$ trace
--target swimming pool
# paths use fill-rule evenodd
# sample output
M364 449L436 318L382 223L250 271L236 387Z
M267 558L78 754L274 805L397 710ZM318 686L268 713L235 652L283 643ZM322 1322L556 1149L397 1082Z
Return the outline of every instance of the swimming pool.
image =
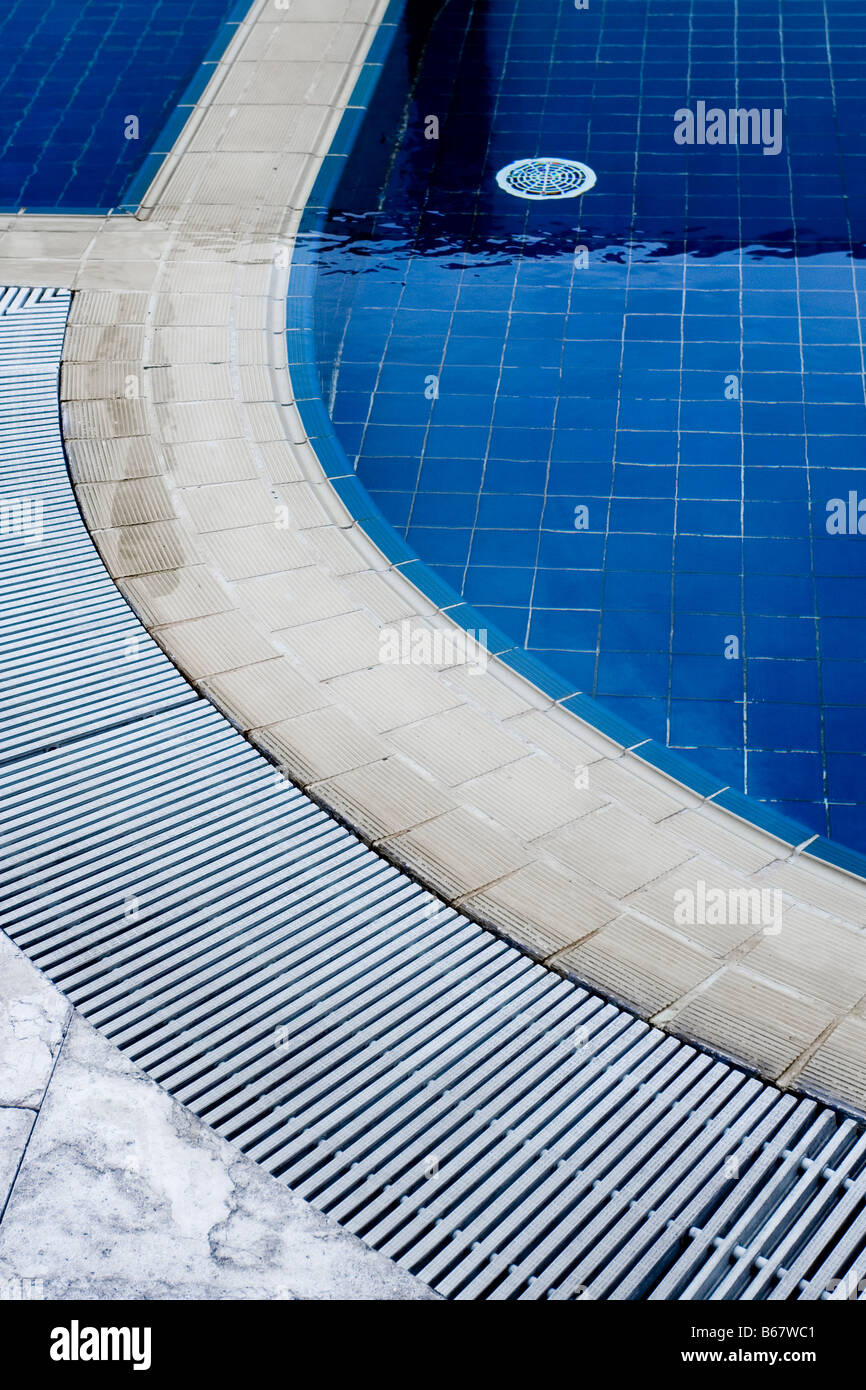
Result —
M861 311L864 268L864 139L861 129L866 19L852 0L745 0L738 5L677 0L606 0L581 11L569 0L455 0L412 6L378 60L386 63L345 162L335 148L325 217L306 221L315 255L315 339L322 390L336 435L375 507L411 549L499 635L552 668L562 695L581 691L636 732L681 752L717 786L725 784L842 846L866 850L866 695L866 485L862 473L866 412ZM495 176L515 160L548 156L581 161L598 182L581 197L534 202L508 195ZM757 111L741 130L727 112Z
M249 0L129 0L117 4L102 0L10 0L0 20L0 211L105 212L123 203L130 184L158 142L167 153L211 74L217 57L249 6ZM186 110L174 111L182 94Z

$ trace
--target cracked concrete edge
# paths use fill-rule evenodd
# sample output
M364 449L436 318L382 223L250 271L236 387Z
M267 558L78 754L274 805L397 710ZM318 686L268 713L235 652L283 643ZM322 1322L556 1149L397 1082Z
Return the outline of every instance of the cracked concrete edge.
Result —
M438 1300L427 1287L287 1189L179 1103L90 1026L8 938L0 937L0 1297L58 1300Z
M79 503L106 566L147 628L190 681L291 778L393 862L491 929L662 1026L698 1041L776 1081L866 1110L866 893L862 882L755 828L648 766L492 658L482 671L448 646L459 630L366 537L325 478L294 404L285 340L287 265L304 204L385 7L384 0L330 0L279 14L259 0L227 51L196 115L147 196L139 219L28 218L31 257L21 262L21 218L0 234L0 263L8 282L68 284L76 291L65 345L61 392L64 435ZM703 885L723 893L760 889L780 894L784 928L773 938L758 924L682 922L677 895ZM426 664L382 664L381 629L406 622L413 638L439 636L446 648Z

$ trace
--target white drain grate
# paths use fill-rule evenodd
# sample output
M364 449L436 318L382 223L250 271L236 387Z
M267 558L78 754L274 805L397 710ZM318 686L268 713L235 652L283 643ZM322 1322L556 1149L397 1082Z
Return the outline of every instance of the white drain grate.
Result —
M588 166L576 161L552 157L538 157L516 161L501 169L496 177L499 187L514 196L531 200L565 199L575 197L592 188L596 182L595 172Z

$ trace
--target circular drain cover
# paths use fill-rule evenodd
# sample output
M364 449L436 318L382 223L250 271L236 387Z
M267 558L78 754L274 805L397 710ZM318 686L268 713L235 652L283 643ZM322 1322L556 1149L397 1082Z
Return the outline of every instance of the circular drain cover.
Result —
M501 169L495 179L501 188L514 196L534 200L559 199L575 197L593 187L596 182L596 175L590 167L576 161L552 157L538 157L516 161Z

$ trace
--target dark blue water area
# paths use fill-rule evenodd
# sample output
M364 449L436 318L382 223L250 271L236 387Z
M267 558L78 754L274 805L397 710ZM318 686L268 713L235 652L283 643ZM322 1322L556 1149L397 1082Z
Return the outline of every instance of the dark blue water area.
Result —
M866 288L865 10L860 0L594 0L582 11L569 0L451 0L440 9L419 0L408 10L321 234L315 313L319 374L337 434L376 505L417 554L490 621L579 690L724 782L846 846L866 850L866 533L866 404L861 307ZM675 111L706 106L782 111L780 153L764 154L761 144L677 145ZM513 198L496 184L497 170L534 155L577 159L594 169L598 184L580 198L540 203Z
M0 207L7 210L105 211L117 206L237 0L9 0L0 16ZM138 139L126 139L129 116L138 117Z

